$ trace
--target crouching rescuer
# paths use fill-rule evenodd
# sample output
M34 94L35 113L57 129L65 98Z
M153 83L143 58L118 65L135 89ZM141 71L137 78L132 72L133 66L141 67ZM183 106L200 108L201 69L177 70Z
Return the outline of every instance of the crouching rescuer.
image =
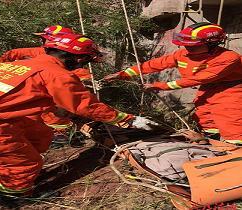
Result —
M32 59L4 63L0 63L0 166L0 192L5 193L22 194L33 190L34 182L42 167L43 163L40 153L45 152L50 145L53 133L52 129L45 125L41 117L42 113L53 109L55 105L77 115L97 121L113 124L121 122L127 122L133 127L144 129L150 129L149 124L155 124L154 122L144 118L121 112L101 102L85 88L77 76L70 71L80 62L90 62L90 56L83 54L82 49L96 50L95 45L93 41L89 38L74 34L67 34L44 44L46 54L42 54Z

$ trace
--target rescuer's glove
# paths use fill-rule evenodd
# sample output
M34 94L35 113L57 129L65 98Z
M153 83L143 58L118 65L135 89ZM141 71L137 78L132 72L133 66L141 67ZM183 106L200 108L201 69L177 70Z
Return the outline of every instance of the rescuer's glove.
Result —
M147 117L134 116L134 118L130 120L129 124L132 125L130 126L138 129L148 130L152 130L152 127L157 126L159 126L159 124L153 121L146 118Z

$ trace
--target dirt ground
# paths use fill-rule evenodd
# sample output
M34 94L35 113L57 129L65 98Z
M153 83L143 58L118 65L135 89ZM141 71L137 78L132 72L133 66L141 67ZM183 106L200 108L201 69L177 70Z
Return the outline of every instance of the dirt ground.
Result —
M51 148L44 156L45 164L36 182L36 186L32 197L21 198L13 197L0 197L0 210L16 209L21 210L38 210L47 209L60 210L64 209L79 210L168 210L175 210L168 196L163 193L139 186L128 185L122 182L118 176L113 171L109 165L109 161L113 154L111 151L98 146L91 140L85 140L83 145L76 148L68 145L58 148ZM136 174L136 171L123 161L117 160L115 164L119 171L126 175ZM229 210L242 209L242 202L232 202L232 207L212 207L207 209ZM128 136L124 140L137 133L130 132ZM145 137L144 132L141 137ZM150 134L146 135L150 138ZM140 130L138 133L141 135Z
M92 143L88 143L84 147L78 148L72 148L68 146L63 148L55 149L50 150L45 156L46 163L42 172L36 183L36 188L34 192L34 198L15 199L13 198L4 198L0 199L1 210L12 209L28 210L35 209L71 209L96 210L100 209L111 210L148 210L159 209L170 210L174 209L171 204L169 198L157 192L141 187L137 187L124 184L112 170L109 165L109 162L112 152L97 147ZM120 171L125 171L126 174L132 169L127 165L118 160L116 164ZM66 161L65 164L61 163L62 159ZM55 165L58 161L60 164Z

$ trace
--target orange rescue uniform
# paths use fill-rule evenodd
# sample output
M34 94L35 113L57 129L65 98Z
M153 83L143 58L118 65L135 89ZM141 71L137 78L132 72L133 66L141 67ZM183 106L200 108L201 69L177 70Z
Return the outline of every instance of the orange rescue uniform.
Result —
M0 62L12 62L18 60L22 60L36 57L37 56L43 54L45 54L45 51L43 47L34 47L32 48L23 48L13 49L6 52L0 57Z
M0 57L0 62L11 62L17 60L21 60L33 58L37 56L42 54L46 54L44 48L42 47L34 47L32 48L23 48L13 49L6 52ZM57 117L53 112L47 112L42 114L42 118L46 124L54 129L60 130L65 129L71 127L73 123L72 123L70 119ZM83 81L91 79L91 77L90 73L88 69L79 68L72 72L75 72L75 76L76 74L82 82Z
M229 142L234 143L242 143L242 73L241 56L234 52L218 46L212 53L207 53L196 55L188 54L187 49L181 49L174 52L173 54L164 56L150 60L141 64L141 71L145 74L159 72L168 68L177 67L181 75L181 79L175 81L165 82L156 82L152 85L162 90L171 90L201 85L200 86L195 101L196 110L195 117L204 131L216 133L218 129L222 137ZM134 66L118 73L121 79L127 79L139 75L137 66Z
M52 135L51 129L42 122L41 118L41 114L46 111L53 109L55 105L68 111L75 114L98 121L114 124L133 117L133 116L118 111L98 101L96 97L87 91L77 76L65 69L63 63L55 57L44 54L32 59L17 61L10 63L0 63L0 155L0 191L11 193L23 192L30 189L33 185L34 181L38 175L43 163L40 153L45 152L50 144Z

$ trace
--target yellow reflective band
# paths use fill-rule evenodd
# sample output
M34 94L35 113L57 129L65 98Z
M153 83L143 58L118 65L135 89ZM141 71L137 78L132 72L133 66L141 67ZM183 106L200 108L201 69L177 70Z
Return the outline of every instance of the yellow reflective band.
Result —
M208 65L207 64L203 64L197 67L194 67L192 70L192 72L198 72L196 71L208 68Z
M15 87L4 83L0 82L0 91L6 93L7 93L11 90L15 88Z
M53 31L53 35L55 35L59 33L61 31L62 27L63 26L58 25L56 26L57 28Z
M223 29L221 27L213 25L209 25L205 26L202 26L192 31L191 38L192 39L196 39L197 38L197 34L202 30L208 28L216 28Z
M115 124L121 121L127 117L129 115L127 113L119 112L116 118L114 118L116 119L111 122L108 123L112 124Z
M15 190L4 187L0 182L0 192L12 194L19 193L24 193L30 190L32 188L27 188L19 190Z
M213 128L215 129L205 129L204 132L211 133L215 134L220 133L219 129Z
M167 85L172 89L181 89L182 87L178 85L176 81L170 81L172 82L167 82Z
M131 69L132 68L127 68L124 72L130 76L130 77L137 76L138 75L135 70Z
M184 68L188 68L187 67L188 64L184 62L178 61L178 67Z
M70 128L73 124L74 123L70 123L68 124L61 124L63 125L59 124L45 124L48 126L55 129L63 129Z
M233 144L242 144L242 140L224 140L225 142Z
M91 39L84 37L82 37L77 40L80 42L84 42Z

